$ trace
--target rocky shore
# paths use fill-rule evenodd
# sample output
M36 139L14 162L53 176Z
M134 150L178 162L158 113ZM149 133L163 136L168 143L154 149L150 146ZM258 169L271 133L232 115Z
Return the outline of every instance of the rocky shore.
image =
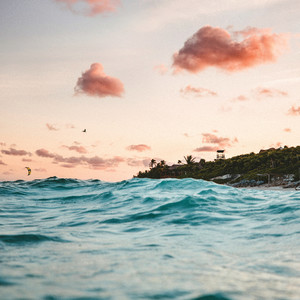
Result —
M226 185L239 188L244 187L251 187L269 189L295 189L300 191L300 181L292 181L294 182L289 181L285 182L286 181L277 182L265 183L264 181L254 180L241 180L241 181L231 184L226 184Z

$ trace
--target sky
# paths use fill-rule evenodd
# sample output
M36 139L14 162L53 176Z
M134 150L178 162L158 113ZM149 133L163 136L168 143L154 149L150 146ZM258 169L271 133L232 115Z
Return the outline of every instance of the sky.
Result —
M271 148L298 146L300 142L300 2L296 0L256 0L250 1L228 0L93 0L0 0L0 100L1 104L0 133L0 180L30 180L54 176L67 178L96 179L115 182L131 178L139 172L148 169L150 160L165 160L170 166L188 155L213 161L217 149L224 149L226 158ZM28 177L26 167L30 167L32 171Z

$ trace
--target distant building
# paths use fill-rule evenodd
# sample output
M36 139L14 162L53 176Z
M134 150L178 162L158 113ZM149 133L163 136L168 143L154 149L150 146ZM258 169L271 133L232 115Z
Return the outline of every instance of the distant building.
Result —
M224 155L225 150L217 150L217 155L216 159L218 160L219 159L225 159L225 153Z

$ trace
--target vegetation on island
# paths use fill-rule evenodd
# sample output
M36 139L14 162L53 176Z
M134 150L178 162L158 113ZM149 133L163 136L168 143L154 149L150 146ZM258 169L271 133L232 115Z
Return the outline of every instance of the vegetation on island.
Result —
M139 172L136 177L141 178L191 178L209 180L219 183L226 183L233 184L245 181L250 182L255 182L266 183L275 178L288 181L299 181L300 165L300 146L294 147L289 147L285 146L284 148L261 150L258 154L253 153L241 155L226 159L217 159L213 161L206 161L203 159L197 162L193 155L184 156L184 163L179 160L178 163L169 167L164 160L157 162L153 158L149 165L150 169L143 172Z

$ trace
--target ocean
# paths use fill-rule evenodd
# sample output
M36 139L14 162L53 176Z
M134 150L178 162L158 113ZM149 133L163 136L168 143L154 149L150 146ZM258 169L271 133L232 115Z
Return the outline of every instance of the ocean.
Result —
M292 190L288 191L251 189L238 189L201 180L187 179L134 179L113 183L96 180L81 180L52 178L29 181L0 182L0 299L90 300L101 299L190 299L196 300L261 299L300 299L300 191Z

